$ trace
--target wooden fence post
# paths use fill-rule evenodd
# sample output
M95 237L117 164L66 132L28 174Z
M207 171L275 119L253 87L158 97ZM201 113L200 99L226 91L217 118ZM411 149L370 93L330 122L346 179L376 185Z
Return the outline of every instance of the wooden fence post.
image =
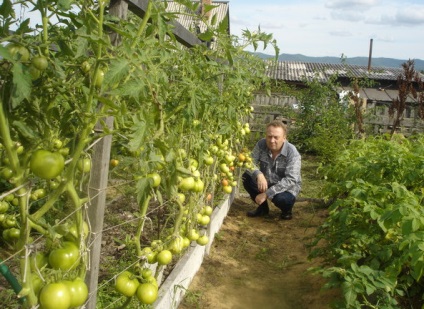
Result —
M104 219L106 196L106 192L108 181L109 164L112 139L112 135L107 135L100 140L93 148L92 165L91 176L89 190L89 196L93 197L88 208L88 216L90 224L93 241L89 244L90 253L89 251L90 257L89 261L90 267L87 273L86 280L90 294L86 309L96 309L98 277L100 261L103 223ZM107 126L112 130L113 124L113 117L108 117L105 121ZM95 129L101 129L100 124L98 124Z

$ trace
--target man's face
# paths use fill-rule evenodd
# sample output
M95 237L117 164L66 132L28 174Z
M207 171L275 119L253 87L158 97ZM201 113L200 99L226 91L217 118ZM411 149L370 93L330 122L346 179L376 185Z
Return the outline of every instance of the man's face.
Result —
M266 134L266 142L267 146L271 151L272 152L279 152L281 149L283 145L286 140L286 137L282 128L278 127L269 126L267 129Z

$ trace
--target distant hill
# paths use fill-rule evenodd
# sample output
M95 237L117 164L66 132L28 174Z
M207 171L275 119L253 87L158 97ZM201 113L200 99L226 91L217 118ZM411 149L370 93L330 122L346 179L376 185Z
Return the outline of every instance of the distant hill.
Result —
M306 56L299 54L280 54L278 59L281 61L293 61L306 62L319 63L340 64L342 63L340 58L336 57L312 57ZM379 58L372 58L371 63L371 67L380 67L401 68L402 64L408 60L404 60L389 58L385 58L381 57ZM345 63L352 65L368 66L368 57L355 57L351 58L346 58ZM414 59L415 69L418 71L424 71L424 61L419 59ZM254 53L261 58L266 59L274 57L271 55L261 53Z

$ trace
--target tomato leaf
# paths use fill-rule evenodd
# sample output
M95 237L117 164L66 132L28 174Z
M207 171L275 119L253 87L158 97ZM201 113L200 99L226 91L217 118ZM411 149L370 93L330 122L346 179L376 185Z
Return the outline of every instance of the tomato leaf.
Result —
M29 18L20 23L19 28L14 32L17 34L24 34L29 32L33 30L29 27L30 20Z
M71 5L73 1L71 0L60 0L56 3L58 4L58 9L63 11L67 11L71 9Z
M0 6L0 15L4 17L4 18L11 17L13 18L15 16L14 11L12 6L12 2L9 0L4 0L2 4Z
M73 57L75 57L73 50L72 50L64 40L58 40L58 44L62 54L65 55Z
M15 108L25 99L29 98L31 91L31 76L27 71L26 74L23 70L23 67L21 63L14 63L12 71L13 71L13 81L14 87L12 96L11 101L12 99L12 107Z
M22 137L29 141L39 138L39 135L34 132L30 127L26 126L23 122L16 120L12 122L14 123L13 124Z
M109 85L113 85L120 82L122 80L128 75L129 71L129 64L128 60L124 59L114 59L110 64L109 69L106 74L105 77L105 83Z
M128 145L130 151L134 151L140 148L143 143L144 143L145 139L146 127L146 122L143 120L139 120L135 115L133 118L134 124L132 128L131 129L132 133L130 135L130 141Z

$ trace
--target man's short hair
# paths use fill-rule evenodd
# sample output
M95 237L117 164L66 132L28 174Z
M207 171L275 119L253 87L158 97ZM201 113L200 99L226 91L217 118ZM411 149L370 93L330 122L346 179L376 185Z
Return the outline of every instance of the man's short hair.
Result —
M279 127L283 129L284 134L287 134L287 125L280 120L277 119L272 121L267 124L266 128L267 130L270 126L275 127Z

